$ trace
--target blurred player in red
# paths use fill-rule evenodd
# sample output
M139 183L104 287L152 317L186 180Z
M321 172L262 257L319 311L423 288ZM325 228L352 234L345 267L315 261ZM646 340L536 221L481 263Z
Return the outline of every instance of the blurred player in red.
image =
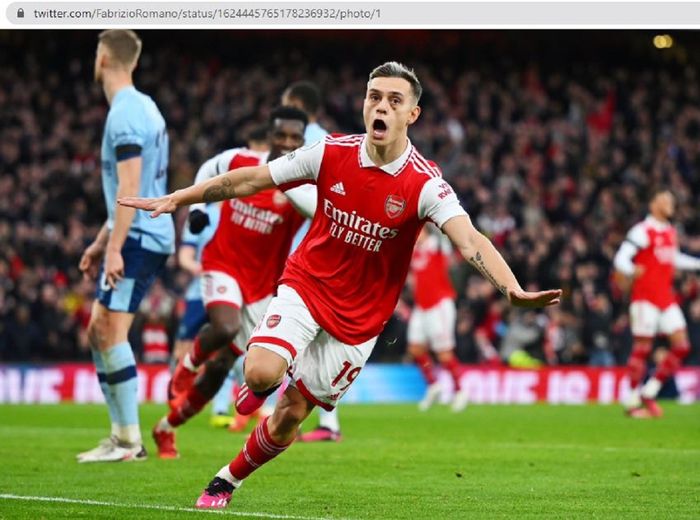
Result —
M419 233L411 259L409 278L412 282L415 305L408 324L408 351L420 369L428 385L425 396L419 404L419 409L423 412L433 405L440 396L442 388L436 377L430 351L434 352L439 362L450 374L454 382L455 394L452 404L452 410L456 412L462 411L468 405L468 396L465 388L461 387L459 380L463 372L463 368L454 353L455 346L456 294L449 277L449 265L452 248L446 237L440 236L439 232L432 232L427 224Z
M631 279L630 321L634 342L627 366L631 390L626 407L628 415L635 418L660 417L663 413L655 399L663 383L677 371L690 350L685 320L673 289L673 277L676 269L689 270L700 270L700 259L679 252L677 232L670 222L675 210L675 199L670 191L662 189L655 191L649 204L649 215L641 222L632 227L614 258L614 266L617 271ZM670 343L669 353L659 365L654 374L643 386L641 384L646 372L648 358L652 350L654 338L658 335L667 336Z
M315 190L310 185L289 192L312 193L312 198L300 196L294 200L308 200L303 217L279 189L270 189L222 204L218 226L212 238L204 247L202 258L202 296L208 319L195 338L192 350L180 359L169 388L171 411L156 424L153 434L161 458L177 458L174 430L199 412L213 398L224 382L237 357L241 356L251 332L262 316L271 298L287 257L294 236L307 216L312 216L315 208ZM302 144L307 115L297 109L284 106L271 112L269 134L270 152L255 152L245 148L237 148L226 151L205 162L197 174L196 183L205 181L227 171L244 166L256 166L290 153ZM197 233L209 224L205 207L195 206L190 215L190 230ZM206 366L198 377L197 373L202 363Z
M263 166L240 169L158 199L120 198L122 204L152 211L152 217L188 204L247 196L260 190L304 182L317 184L319 204L308 234L288 261L276 294L250 340L245 370L248 393L236 402L238 412L249 413L259 407L289 371L292 381L271 415L257 426L238 455L218 472L196 502L198 508L224 508L247 476L288 448L296 437L298 427L316 405L332 410L359 374L375 344L376 339L393 312L407 275L415 240L425 222L432 221L447 234L465 258L498 287L514 306L538 307L558 303L561 291L524 292L510 269L491 242L475 228L437 166L423 158L407 137L408 129L420 116L421 86L413 71L393 61L375 68L370 75L362 110L367 134L329 137Z

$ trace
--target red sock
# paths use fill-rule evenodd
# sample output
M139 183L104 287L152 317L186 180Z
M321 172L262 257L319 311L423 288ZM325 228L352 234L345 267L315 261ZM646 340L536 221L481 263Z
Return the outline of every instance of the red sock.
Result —
M436 377L434 371L433 363L432 359L428 353L423 353L415 356L414 360L429 385L430 385L436 382Z
M245 478L259 467L268 462L288 448L292 444L281 445L272 440L269 433L267 425L269 418L266 418L259 423L248 438L244 446L235 459L233 459L229 465L229 470L234 477L241 480Z
M646 343L641 343L635 342L633 345L633 349L628 360L627 369L630 382L630 387L634 389L640 384L646 372L646 367L647 359L651 351L651 346Z
M449 372L453 379L455 389L460 390L461 388L459 380L463 372L462 366L459 361L456 357L452 357L451 359L447 361L442 363L443 368L444 368Z
M192 417L201 411L210 399L204 395L193 385L188 391L186 397L181 404L171 411L167 417L168 422L172 427L177 427L186 422Z
M690 346L686 343L673 345L668 353L656 370L654 377L663 383L676 372L681 365L683 361L690 351Z
M190 359L192 363L195 367L199 366L207 360L210 354L211 353L203 351L200 341L199 336L196 336L194 342L192 350L190 354Z

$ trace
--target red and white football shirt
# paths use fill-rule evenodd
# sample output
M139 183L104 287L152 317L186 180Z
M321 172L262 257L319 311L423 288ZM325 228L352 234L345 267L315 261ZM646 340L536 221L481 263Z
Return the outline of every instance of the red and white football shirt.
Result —
M678 242L675 228L669 224L660 222L649 217L637 224L629 231L626 240L634 245L638 250L633 260L634 264L643 267L643 273L632 282L631 301L648 301L663 310L677 301L673 288L673 280L675 272L675 259L678 252Z
M417 307L421 309L428 309L434 306L444 299L455 299L456 295L448 273L449 261L448 257L451 247L448 240L431 234L425 240L417 242L414 249L410 265L414 280L414 300Z
M204 271L220 271L232 276L238 282L245 304L255 302L273 293L290 249L293 237L305 219L296 210L280 190L269 189L247 197L223 201L217 230L202 252L202 266ZM222 173L237 168L265 164L268 154L260 154L240 147L220 154L203 165ZM198 172L198 180L202 177Z
M466 214L449 184L442 179L440 170L435 164L424 159L409 141L403 154L392 163L377 168L367 154L364 135L350 135L339 137L327 136L323 141L307 146L269 163L272 178L278 186L306 180L316 183L318 192L317 209L308 234L288 261L280 282L293 288L302 298L316 322L331 335L344 343L358 345L378 335L391 315L405 280L417 234L428 219L440 227L451 218Z

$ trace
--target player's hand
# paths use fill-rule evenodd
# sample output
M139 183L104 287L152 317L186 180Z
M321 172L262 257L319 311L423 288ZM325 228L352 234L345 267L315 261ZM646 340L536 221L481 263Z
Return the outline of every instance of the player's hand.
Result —
M633 272L632 279L634 280L638 279L640 277L644 274L645 270L644 266L640 265L635 265L634 274Z
M126 197L119 198L117 201L120 205L148 211L151 211L150 216L154 218L164 213L173 213L178 207L173 194L170 194L165 196L156 198Z
M532 292L521 290L511 290L508 294L508 299L513 306L528 308L536 308L559 304L562 293L562 289L557 289L555 290L551 290Z
M104 249L94 242L86 248L79 262L79 268L85 279L95 280L99 271L99 265L104 255Z
M193 234L197 234L201 233L204 228L209 225L210 221L209 217L206 212L198 209L193 209L189 214L188 220L189 224L189 229Z
M105 279L107 283L112 289L116 289L117 283L124 278L124 264L122 255L120 251L108 249L105 256L105 264L104 269Z

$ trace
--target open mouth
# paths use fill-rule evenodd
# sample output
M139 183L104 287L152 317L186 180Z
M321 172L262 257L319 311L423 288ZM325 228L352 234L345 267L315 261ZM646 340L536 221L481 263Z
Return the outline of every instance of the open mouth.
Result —
M375 119L372 124L372 134L373 138L378 139L383 139L387 132L387 125L383 120L379 119Z

